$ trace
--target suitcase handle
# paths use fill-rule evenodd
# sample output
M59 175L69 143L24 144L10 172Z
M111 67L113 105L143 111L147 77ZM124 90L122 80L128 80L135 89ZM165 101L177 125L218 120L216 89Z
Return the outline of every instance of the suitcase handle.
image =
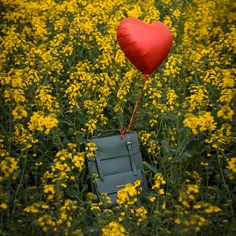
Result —
M112 135L116 134L120 134L122 129L112 129L108 130L97 130L97 135L90 137L92 138L101 136L103 134L111 133ZM130 132L132 130L126 129L125 132L126 133ZM87 136L87 139L89 139L89 133Z

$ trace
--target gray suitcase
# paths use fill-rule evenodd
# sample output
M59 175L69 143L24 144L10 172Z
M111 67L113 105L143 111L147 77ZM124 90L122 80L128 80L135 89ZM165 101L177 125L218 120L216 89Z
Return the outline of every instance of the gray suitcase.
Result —
M121 139L120 135L107 136L103 137L94 137L88 140L96 144L96 148L95 157L87 157L87 163L89 172L91 175L96 174L100 177L95 180L96 181L91 181L92 191L98 195L100 201L103 201L102 193L106 193L111 199L113 204L117 203L116 202L117 196L117 192L121 189L128 183L134 184L137 179L141 180L141 185L144 190L148 188L147 183L146 177L144 171L137 133L133 131L131 132L126 132L123 139Z

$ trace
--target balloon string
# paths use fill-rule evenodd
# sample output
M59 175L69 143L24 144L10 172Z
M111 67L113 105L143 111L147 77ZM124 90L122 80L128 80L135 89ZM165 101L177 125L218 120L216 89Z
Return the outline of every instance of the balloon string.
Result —
M126 130L129 130L130 129L133 122L134 118L136 112L140 101L144 90L144 86L143 86L141 91L137 100L133 111L132 114L129 124L127 129L124 128L120 129L120 138L123 139L125 135ZM146 79L151 75L146 74L142 79L144 81L148 80Z
M134 109L132 113L132 115L128 126L128 130L130 129L134 118L136 112L140 101L144 90L144 85L143 87L136 102ZM144 81L148 80L146 79L151 75L146 74L142 79Z

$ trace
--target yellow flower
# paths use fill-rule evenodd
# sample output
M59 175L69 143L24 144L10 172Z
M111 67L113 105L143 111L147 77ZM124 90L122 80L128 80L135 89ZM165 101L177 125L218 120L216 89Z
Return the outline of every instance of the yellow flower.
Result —
M8 207L9 206L5 203L1 203L0 206L1 209L7 209Z
M148 198L150 202L154 202L156 199L156 197L155 196L151 196Z
M194 134L196 134L199 132L197 131L198 125L198 118L195 116L191 114L187 114L185 117L184 121L183 122L184 126L185 126L191 129Z
M231 106L225 105L224 106L223 105L217 113L217 116L227 120L232 120L233 114L234 116L234 111L229 107Z
M186 186L188 187L187 188L186 193L188 194L195 193L199 193L199 186L195 184L190 184Z
M14 178L13 173L14 175L14 173L18 168L18 161L17 159L12 157L6 156L7 157L3 157L5 158L1 160L0 165L0 170L2 174L3 178L5 178L9 177ZM2 151L1 148L0 151ZM8 154L8 153L9 152L5 153ZM0 179L1 181L1 177Z
M117 195L117 199L116 202L120 205L124 205L126 209L129 205L133 205L138 200L136 196L140 194L140 190L139 190L141 182L142 181L138 180L133 184L135 185L129 184L131 183L126 184L124 188L118 191Z
M71 143L67 143L67 146L72 150L76 150L77 144Z
M41 216L36 220L36 224L40 226L44 232L47 232L49 228L53 227L51 228L56 229L56 223L52 218L52 216L48 214L45 214Z
M223 78L222 85L221 84L222 88L233 88L235 84L235 82L234 78L232 78L230 77L230 73L225 73L227 72L224 73L226 77Z
M200 204L196 204L192 207L195 209L200 209L202 206Z
M164 193L164 190L161 185L165 185L166 183L166 182L163 177L161 173L157 173L156 175L155 173L154 180L154 186L153 184L152 189L158 191L158 192L160 195L164 195L165 191Z
M52 91L52 86L50 85L42 85L40 86L39 86L36 92L36 101L37 106L42 107L42 109L48 110L48 111L52 113L56 113L58 111L59 107L59 105L57 101L56 102L56 98L51 95Z
M144 208L146 207L141 206L143 207L140 207L136 209L135 210L133 214L135 214L138 219L137 225L138 225L143 221L147 219L147 213L148 213L146 209Z
M176 19L180 19L181 13L182 12L178 9L176 9L173 11L173 15Z
M176 224L181 224L181 220L178 218L176 218L175 221Z
M52 200L55 196L56 193L54 185L45 185L44 188L44 192L47 196L48 200Z
M89 132L89 133L93 134L97 126L97 120L94 119L90 119L85 125L87 128Z
M212 205L208 203L204 205L206 206L204 207L206 207L204 211L205 211L205 213L209 214L214 213L218 213L222 211L221 208L220 208L217 206Z
M30 205L32 206L28 206L24 208L24 211L28 213L33 213L34 214L39 212L38 207L37 209L35 205Z
M160 196L161 195L164 195L165 192L164 189L161 188L159 191Z
M234 173L236 173L236 157L234 157L230 158L227 162L227 169L233 172Z
M79 170L80 171L82 171L85 161L84 153L82 152L83 153L79 153L75 155L72 157L72 161L74 164Z
M232 142L235 142L235 139L232 131L232 127L230 124L224 123L219 129L215 130L215 132L211 134L211 135L210 139L206 139L205 142L211 144L212 147L219 150L223 151L224 150L222 147L223 145L228 144ZM208 155L210 155L209 153Z
M20 105L17 105L13 111L12 110L13 119L15 120L19 120L27 117L28 114L24 107Z
M215 122L213 117L210 112L207 112L203 111L205 112L200 112L198 116L194 116L193 114L187 114L183 122L184 126L185 126L191 129L194 135L195 134L200 133L200 132L209 130L210 132L215 130L216 128L216 122Z
M72 232L72 236L83 236L84 235L81 229L76 229L76 230Z
M45 135L48 135L50 131L58 125L58 121L55 116L55 114L50 114L46 116L45 116L43 112L34 112L30 119L30 120L28 123L28 127L33 133L35 130L40 131L44 131Z
M92 203L90 208L92 212L93 211L101 211L100 205L97 203Z
M185 103L184 101L184 107L188 107L188 112L192 112L196 109L198 110L203 107L205 107L208 102L208 92L205 86L201 85L196 86L196 85L192 86L191 86L190 90L191 94L188 98L187 96Z
M123 227L120 223L113 221L111 222L107 225L102 228L102 236L124 236L125 234L125 230L124 225Z
M170 54L170 55L166 64L165 63L165 67L164 74L166 82L168 77L170 76L174 78L177 77L180 72L182 63L182 56L179 54ZM172 25L172 21L170 17L168 16L166 16L164 20L164 24L165 22L170 28ZM172 29L174 29L173 27Z
M87 144L85 148L87 158L88 157L94 157L95 155L96 148L96 144L92 142L91 142L87 143Z
M128 11L127 13L129 18L130 17L139 18L143 13L140 6L136 5L135 5L133 9Z
M200 164L205 167L206 167L210 164L207 162L201 162Z

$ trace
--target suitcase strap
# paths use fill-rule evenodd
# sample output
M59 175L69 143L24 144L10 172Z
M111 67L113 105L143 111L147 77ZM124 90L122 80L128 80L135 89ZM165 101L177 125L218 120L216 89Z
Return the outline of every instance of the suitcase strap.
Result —
M101 181L104 181L104 175L102 170L101 161L100 156L99 158L98 148L96 148L95 157L97 165L98 172L100 177Z
M127 145L129 153L130 160L133 173L136 177L137 174L137 170L134 158L132 146L132 143L133 142L129 141L128 140Z
M135 158L133 152L132 143L129 138L129 136L130 135L126 134L127 140L127 146L130 162L133 174L135 175L133 176L137 176L138 172L137 174L137 169L135 161ZM95 157L98 171L101 181L104 181L104 174L102 168L100 155L99 157L99 150L100 149L96 148Z

